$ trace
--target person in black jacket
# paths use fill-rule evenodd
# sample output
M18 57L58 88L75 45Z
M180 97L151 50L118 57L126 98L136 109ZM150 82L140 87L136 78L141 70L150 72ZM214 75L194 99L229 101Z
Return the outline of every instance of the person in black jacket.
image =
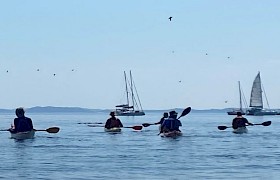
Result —
M240 127L246 127L246 125L253 125L253 124L249 122L246 118L243 117L241 112L237 112L237 117L234 118L232 122L232 125L233 129L236 129Z
M106 129L110 129L116 127L123 127L123 125L121 121L115 116L115 112L111 112L110 115L111 116L106 122L105 127Z
M21 132L25 132L33 130L33 124L31 119L27 117L25 117L25 112L23 108L21 107L16 109L15 113L17 117L17 118L14 119L14 124L10 130L13 133Z

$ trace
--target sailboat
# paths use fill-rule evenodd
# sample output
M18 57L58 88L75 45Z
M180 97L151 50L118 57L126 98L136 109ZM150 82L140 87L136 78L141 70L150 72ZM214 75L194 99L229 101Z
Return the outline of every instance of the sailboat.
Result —
M141 116L145 115L144 111L142 110L142 106L133 80L131 70L130 73L130 81L127 80L126 72L124 71L125 86L126 96L126 103L124 104L119 105L115 106L116 108L115 112L116 116ZM137 100L135 96L135 94L137 96Z
M263 106L263 100L262 95L263 91L265 96L266 97L266 95L262 88L261 77L260 78L260 73L259 71L253 82L252 91L251 89L250 105L251 109L247 110L247 115L261 116L266 115L277 115L278 113L279 112L270 109L269 106L267 98L266 99L267 103L269 109L264 109Z
M237 112L241 112L242 115L245 115L245 112L243 111L242 104L242 97L241 90L240 81L238 81L239 91L239 105L240 105L239 109L234 109L231 111L227 112L228 115L237 115Z

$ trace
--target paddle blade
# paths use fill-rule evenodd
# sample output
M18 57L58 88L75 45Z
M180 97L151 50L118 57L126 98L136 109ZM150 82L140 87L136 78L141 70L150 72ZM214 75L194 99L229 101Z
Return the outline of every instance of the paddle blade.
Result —
M132 128L135 130L142 130L143 126L133 126Z
M143 123L142 126L147 127L148 127L152 124L147 123Z
M271 121L267 121L262 123L263 126L267 126L271 125Z
M228 128L227 126L218 126L219 131L220 130L224 130Z
M58 127L52 127L45 130L49 133L55 133L59 132L60 128Z
M180 115L178 119L190 113L191 109L191 107L189 107L185 109L184 110L181 115Z

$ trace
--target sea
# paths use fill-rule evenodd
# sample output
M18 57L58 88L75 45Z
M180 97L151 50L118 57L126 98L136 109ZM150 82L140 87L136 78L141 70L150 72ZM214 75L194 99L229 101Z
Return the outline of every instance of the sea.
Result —
M122 132L114 134L104 132L103 127L89 127L87 123L104 123L109 117L108 113L101 112L93 113L25 113L33 120L34 128L43 130L53 126L60 127L59 133L53 134L44 131L36 132L35 139L19 140L11 139L9 132L4 130L10 127L15 115L11 113L0 114L0 148L0 179L24 180L28 179L51 180L56 179L79 180L131 180L180 180L193 179L197 180L212 179L280 179L280 116L246 116L251 123L273 122L270 126L257 125L248 127L248 134L233 134L231 127L221 131L217 127L222 125L230 127L233 116L222 113L212 113L192 112L181 118L183 136L176 138L166 138L158 136L158 125L153 125L143 128L140 132L129 128L123 128ZM135 117L119 117L125 126L129 127L146 123L155 123L163 116L161 111L149 111L145 116Z

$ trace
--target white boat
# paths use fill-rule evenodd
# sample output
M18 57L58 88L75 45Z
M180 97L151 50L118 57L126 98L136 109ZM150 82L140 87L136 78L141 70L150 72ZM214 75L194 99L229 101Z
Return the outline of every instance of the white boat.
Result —
M258 72L258 73L254 80L251 92L250 103L250 105L251 109L247 110L247 115L261 116L266 115L277 115L278 113L277 111L273 110L270 109L269 106L264 89L263 90L260 76L260 72ZM267 102L268 108L269 109L264 109L263 102L262 93L263 91Z
M242 99L245 99L243 100L247 105L245 98L242 98L241 88L240 83L240 81L238 81L239 91L239 109L233 109L232 111L228 111L227 114L230 115L237 115L237 112L241 112L242 115L245 115L245 112L243 110L242 103Z
M11 138L13 139L17 139L21 140L26 139L30 139L34 138L35 132L33 129L32 131L28 131L24 132L12 133L11 131Z
M249 130L245 127L238 127L237 129L233 129L233 133L240 134L247 133L248 131Z
M176 138L174 137L182 136L182 132L181 131L177 131L176 130L172 131L163 133L160 133L160 136L163 137L171 137Z
M130 82L127 81L126 73L124 71L125 84L126 102L127 103L115 106L116 108L115 112L116 116L141 116L145 115L144 111L142 110L142 106L133 80L131 70L130 72ZM137 96L137 100L135 96L135 94Z
M104 128L104 131L107 132L113 133L117 133L121 132L121 128L115 127L113 128L109 128L111 129Z

